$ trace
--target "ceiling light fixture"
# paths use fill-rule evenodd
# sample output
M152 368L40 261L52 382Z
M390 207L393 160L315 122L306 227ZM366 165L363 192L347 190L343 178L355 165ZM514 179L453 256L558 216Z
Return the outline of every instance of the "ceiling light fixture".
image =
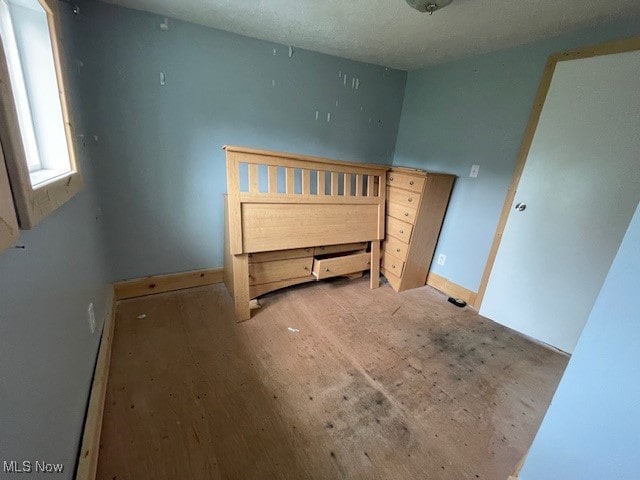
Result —
M421 12L427 12L431 15L437 10L439 10L450 4L454 0L406 0L407 4L408 4L413 8Z

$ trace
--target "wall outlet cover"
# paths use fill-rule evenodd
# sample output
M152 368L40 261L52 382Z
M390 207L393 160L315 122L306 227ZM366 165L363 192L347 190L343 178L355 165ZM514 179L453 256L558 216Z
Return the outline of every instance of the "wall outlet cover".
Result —
M445 265L446 259L446 255L442 254L438 255L437 264L441 265Z

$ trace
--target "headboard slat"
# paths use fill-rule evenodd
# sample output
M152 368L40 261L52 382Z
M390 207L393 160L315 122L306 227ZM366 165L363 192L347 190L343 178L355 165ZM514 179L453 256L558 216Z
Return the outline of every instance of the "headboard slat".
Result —
M324 171L318 171L317 174L317 195L323 196L326 195L326 172Z
M259 190L259 174L258 165L254 164L250 164L248 172L249 176L249 191L252 193L257 193Z
M311 192L311 174L310 170L306 169L302 169L302 194L305 195L309 195Z
M286 193L289 194L294 194L294 190L295 170L296 169L287 167L286 169L285 167L286 177Z
M339 186L338 173L336 172L331 172L331 195L333 196L337 196L339 192Z
M367 196L371 197L375 196L375 185L374 180L375 176L369 175L367 177Z
M277 174L278 176L277 166L268 165L268 194L278 194L277 181Z

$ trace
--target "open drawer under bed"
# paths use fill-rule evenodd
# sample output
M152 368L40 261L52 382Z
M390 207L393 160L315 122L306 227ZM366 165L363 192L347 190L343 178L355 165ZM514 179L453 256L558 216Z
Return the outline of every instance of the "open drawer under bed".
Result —
M367 252L368 242L360 242L338 245L322 246L249 254L249 272L250 298L255 298L266 293L292 285L334 277L355 274L370 269L371 254Z

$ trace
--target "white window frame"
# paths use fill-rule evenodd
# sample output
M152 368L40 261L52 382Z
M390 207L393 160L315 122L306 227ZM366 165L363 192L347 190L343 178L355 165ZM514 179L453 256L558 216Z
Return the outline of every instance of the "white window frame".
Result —
M69 156L70 169L57 174L53 171L40 170L35 175L41 175L44 181L34 182L34 168L28 165L27 149L32 148L33 144L25 140L24 132L20 130L20 125L26 122L20 120L20 115L24 115L24 109L17 106L11 81L4 46L0 43L0 136L19 224L24 229L31 228L78 193L83 188L83 179L76 158L65 87L65 75L67 71L62 53L60 20L57 0L38 0L46 14L51 39L53 63L55 68L67 147ZM18 81L17 89L21 88ZM16 92L21 95L26 92ZM30 133L26 132L27 139Z

